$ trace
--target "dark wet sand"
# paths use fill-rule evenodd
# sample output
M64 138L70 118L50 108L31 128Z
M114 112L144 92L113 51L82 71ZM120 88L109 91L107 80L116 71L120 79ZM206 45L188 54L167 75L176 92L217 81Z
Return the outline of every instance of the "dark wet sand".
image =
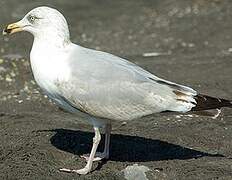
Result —
M121 126L121 124L114 124L111 145L111 157L109 161L94 163L93 172L85 176L58 172L58 168L82 168L86 162L78 156L90 151L92 143L92 127L83 120L60 110L40 94L39 89L33 80L29 63L29 54L32 43L32 36L26 33L21 33L8 37L0 37L0 179L58 179L62 179L121 180L123 176L122 170L129 165L137 164L147 166L152 170L147 173L148 179L228 179L232 179L232 110L225 108L217 119L207 117L185 116L174 113L165 113L142 118ZM232 98L232 7L232 2L228 0L196 0L192 1L178 0L143 0L113 0L59 1L55 3L51 0L46 2L23 0L0 0L0 24L2 29L7 23L16 21L32 8L41 5L49 5L55 7L64 13L70 25L71 35L73 42L89 47L106 51L126 58L161 77L190 86L202 93L225 98ZM143 53L159 52L160 56L143 57Z

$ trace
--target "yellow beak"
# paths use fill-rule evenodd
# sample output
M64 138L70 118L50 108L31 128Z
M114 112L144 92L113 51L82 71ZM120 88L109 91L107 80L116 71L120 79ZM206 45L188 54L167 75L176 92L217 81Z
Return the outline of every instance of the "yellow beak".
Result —
M14 24L9 24L3 31L3 35L13 34L14 33L18 32L23 31L23 28L18 25L17 23L12 23Z

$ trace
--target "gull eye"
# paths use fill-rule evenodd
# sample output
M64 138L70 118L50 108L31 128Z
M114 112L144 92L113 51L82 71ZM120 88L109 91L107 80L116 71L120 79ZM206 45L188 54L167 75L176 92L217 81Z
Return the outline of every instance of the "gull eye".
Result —
M34 21L35 19L34 15L33 17L32 15L30 18L31 21Z
M29 15L28 18L29 22L32 23L35 21L36 17L31 15Z

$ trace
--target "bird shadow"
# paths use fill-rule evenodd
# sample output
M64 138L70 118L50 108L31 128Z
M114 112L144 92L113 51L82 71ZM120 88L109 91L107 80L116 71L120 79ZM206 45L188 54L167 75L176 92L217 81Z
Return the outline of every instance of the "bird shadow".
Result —
M217 154L212 154L200 151L195 150L178 145L172 144L164 141L151 139L149 138L135 136L116 134L111 134L110 161L131 162L144 162L149 161L172 160L177 159L182 160L187 159L198 158L206 156L211 157L224 157L223 155ZM52 145L59 149L76 155L80 155L88 153L91 151L92 144L92 140L94 133L76 130L62 129L54 129L50 130L41 130L44 131L56 132L50 139ZM103 137L98 150L102 151L104 147L104 139Z

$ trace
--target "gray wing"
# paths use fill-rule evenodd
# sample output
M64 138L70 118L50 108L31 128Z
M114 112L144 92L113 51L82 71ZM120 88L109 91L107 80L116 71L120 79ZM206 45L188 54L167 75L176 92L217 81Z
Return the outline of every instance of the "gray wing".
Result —
M154 113L168 110L175 111L187 111L194 107L195 100L192 98L197 93L190 88L173 83L159 78L148 72L136 65L128 61L108 53L75 46L68 60L71 68L71 74L70 79L66 81L64 80L58 83L61 95L76 108L94 116L110 119L121 120L128 120Z

